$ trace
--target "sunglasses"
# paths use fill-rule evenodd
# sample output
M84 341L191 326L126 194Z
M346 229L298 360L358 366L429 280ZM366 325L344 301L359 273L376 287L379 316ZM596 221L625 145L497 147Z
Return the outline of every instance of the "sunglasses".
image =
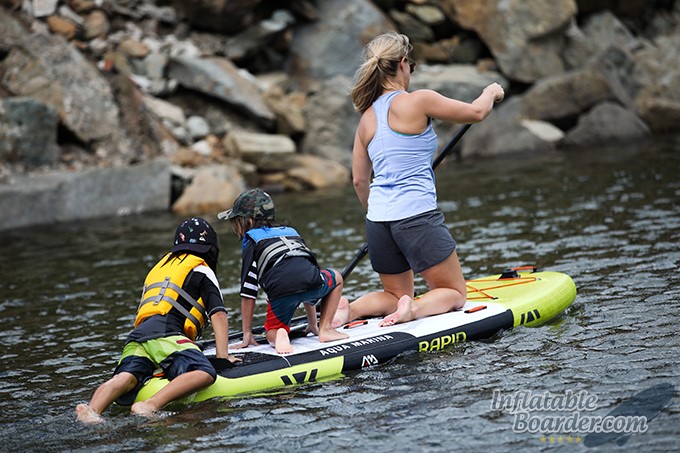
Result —
M406 57L403 58L407 61L411 75L414 71L416 66L416 63L411 61L411 60Z

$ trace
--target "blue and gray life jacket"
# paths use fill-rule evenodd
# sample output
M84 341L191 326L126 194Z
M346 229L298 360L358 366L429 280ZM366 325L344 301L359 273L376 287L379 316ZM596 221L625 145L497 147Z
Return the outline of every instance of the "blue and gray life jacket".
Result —
M278 264L285 259L293 257L305 257L318 266L315 255L306 245L304 241L294 228L286 226L279 227L264 227L251 229L246 234L243 244L245 246L248 237L255 242L255 260L257 265L258 279L260 281L264 273Z

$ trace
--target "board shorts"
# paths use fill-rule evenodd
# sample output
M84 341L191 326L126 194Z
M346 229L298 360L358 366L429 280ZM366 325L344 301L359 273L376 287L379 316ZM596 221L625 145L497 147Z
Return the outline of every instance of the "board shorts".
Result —
M412 269L415 273L419 273L447 259L456 250L456 243L444 222L444 216L438 209L404 219L395 221L375 222L366 219L366 228L369 256L373 270L380 274L399 274Z
M120 397L116 402L121 405L131 405L134 401L139 390L147 380L153 377L159 366L165 379L171 380L182 374L196 370L203 371L211 375L214 382L217 374L211 363L196 344L183 335L176 335L150 340L140 343L136 342L129 342L124 346L121 358L113 374L114 376L123 372L128 372L137 378L138 384L134 389Z
M308 291L294 294L268 301L268 306L266 320L264 325L265 331L282 328L289 332L290 330L290 324L296 310L302 302L313 305L319 300L331 292L337 285L335 273L332 269L321 269L320 272L322 283L321 287Z

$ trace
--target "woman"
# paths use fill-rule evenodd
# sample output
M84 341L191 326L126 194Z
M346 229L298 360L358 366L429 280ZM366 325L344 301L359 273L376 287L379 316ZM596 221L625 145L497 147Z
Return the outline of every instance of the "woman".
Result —
M459 309L466 303L466 288L454 241L444 223L443 214L437 210L434 174L431 163L437 147L437 138L432 126L432 118L452 123L477 123L487 117L495 104L503 99L504 91L498 83L489 84L471 104L448 98L432 90L407 91L415 65L408 56L412 48L407 37L396 33L388 33L375 38L364 48L363 63L356 72L352 96L354 107L362 115L355 135L352 167L354 188L360 201L367 210L366 229L372 267L379 274L384 291L370 293L349 304L343 300L334 319L334 328L359 317L387 315L379 325L386 326ZM430 290L414 301L414 273L421 274Z

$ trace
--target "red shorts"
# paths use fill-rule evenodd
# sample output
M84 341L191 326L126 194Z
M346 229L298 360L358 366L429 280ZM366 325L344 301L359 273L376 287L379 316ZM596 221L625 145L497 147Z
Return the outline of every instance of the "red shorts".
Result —
M295 311L301 303L305 303L314 305L319 300L331 292L337 285L334 271L330 269L320 269L322 284L320 287L306 292L289 295L275 300L268 301L267 315L264 327L266 331L275 329L284 328L288 333L290 330L290 323L294 315Z

